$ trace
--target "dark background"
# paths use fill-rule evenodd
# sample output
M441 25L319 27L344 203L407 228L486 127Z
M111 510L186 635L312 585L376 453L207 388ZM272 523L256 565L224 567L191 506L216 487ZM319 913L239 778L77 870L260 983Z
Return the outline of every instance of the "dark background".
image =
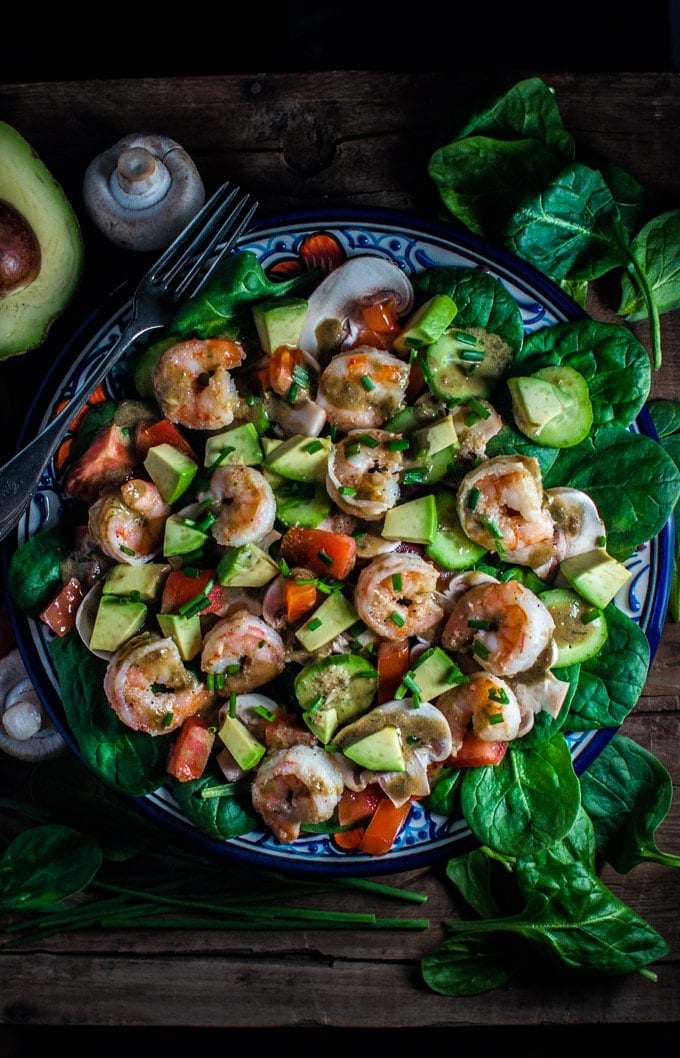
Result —
M4 12L0 66L1 83L93 78L200 75L330 69L526 69L558 71L668 71L680 68L680 0L643 0L643 4L615 0L568 0L564 4L516 0L443 0L393 5L365 0L290 2L283 0L223 0L218 5L148 5L149 15L142 5L84 7L80 16L68 5L53 5L39 13L29 4L25 15L15 9Z

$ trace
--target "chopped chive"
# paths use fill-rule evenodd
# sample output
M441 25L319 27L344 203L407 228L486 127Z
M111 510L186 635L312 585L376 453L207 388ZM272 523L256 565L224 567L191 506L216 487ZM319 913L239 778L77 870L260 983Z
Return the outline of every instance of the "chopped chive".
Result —
M293 380L302 388L307 388L309 384L309 375L308 371L299 365L297 365L293 368L292 375Z
M319 549L317 552L317 557L329 568L333 566L334 559L323 549Z
M509 704L510 699L506 691L502 688L498 687L499 688L491 688L488 693L489 700L500 704Z
M389 441L387 445L389 450L394 451L407 450L410 446L410 442L405 438L396 438Z
M246 403L248 407L252 407L255 402L255 395L251 392L249 392L246 397Z
M375 389L376 385L372 378L368 375L363 375L360 380L363 387L367 392L369 392Z
M490 621L482 619L470 619L467 623L469 628L474 628L482 630L490 630L494 627Z
M496 725L504 722L504 717L502 712L498 713L492 713L488 715L488 722L492 725Z
M389 618L396 627L402 628L405 626L406 622L403 616L397 611L392 611Z
M414 695L418 695L422 694L422 690L416 680L412 671L407 671L402 678L402 682Z
M479 352L472 350L466 350L461 353L461 359L467 362L475 362L475 363L483 361L485 357L483 352Z
M163 727L167 728L171 726L174 718L174 714L170 711L165 714L163 718Z
M287 398L290 403L294 402L299 392L299 386L296 382L292 382L288 391Z
M290 567L284 557L280 557L278 563L281 574L285 577L290 576Z
M606 538L603 534L602 536L598 537L597 542L598 546L602 548L606 547Z
M360 450L360 446L358 441L354 440L345 444L345 455L349 458L358 454Z
M482 660L488 659L491 650L482 642L478 638L472 641L472 652Z
M316 439L309 444L305 446L305 449L309 454L313 454L322 449L323 445L320 440Z
M312 702L307 711L310 712L315 712L320 708L324 701L323 695L320 695Z
M483 524L493 539L497 541L503 539L503 535L501 531L494 521L490 519L484 519Z
M232 675L238 674L241 670L241 662L234 662L227 665L225 669L225 673Z
M229 715L232 719L236 717L236 692L232 691L229 696Z
M455 332L454 336L456 341L457 341L464 345L478 347L478 339L474 336L465 332Z
M220 450L218 455L208 468L209 473L216 469L228 456L236 450L234 446L225 446L225 448Z
M372 669L368 669L357 673L351 678L376 678L380 675L376 670Z
M481 495L481 490L477 487L471 488L467 498L467 503L466 505L469 511L474 511L476 507Z
M396 573L392 575L392 587L394 591L401 591L403 586L402 575L401 573Z
M357 490L350 486L341 486L338 490L339 494L341 495L350 497L356 495Z
M317 630L322 625L322 621L318 618L314 618L310 620L307 627L311 631Z
M421 484L426 480L427 474L427 467L420 467L407 470L403 475L403 484L407 485L414 484Z
M363 433L357 439L359 443L371 448L379 447L378 446L380 442L376 438L369 434Z
M581 620L583 624L587 624L592 622L598 619L601 615L601 610L598 608L592 608L583 613Z
M198 523L196 527L199 531L204 532L212 526L216 520L216 515L213 513L209 513L202 521Z
M191 563L199 560L203 558L203 548L199 548L183 556L183 561ZM189 568L193 568L190 566L183 566L182 568L184 572Z
M125 554L129 556L133 556L135 555L135 551L126 546L121 545L120 549L123 554Z
M270 710L264 706L260 705L256 705L254 709L255 714L269 722L273 721L275 718L275 714Z
M335 442L340 435L341 432L338 426L334 424L332 424L329 429L329 434L331 441Z

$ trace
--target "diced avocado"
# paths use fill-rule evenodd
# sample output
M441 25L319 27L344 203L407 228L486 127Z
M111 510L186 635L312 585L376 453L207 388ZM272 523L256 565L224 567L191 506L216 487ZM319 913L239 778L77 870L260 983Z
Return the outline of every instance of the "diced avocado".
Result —
M268 455L284 442L280 439L267 437L260 437L264 460L260 467L260 471L274 490L283 483L289 480L277 473L268 466L266 460Z
M198 470L198 464L183 452L167 443L163 443L149 448L144 462L144 466L167 504L172 505L184 494L192 482Z
M230 547L221 557L217 566L216 577L219 584L226 586L260 587L270 582L279 572L279 568L276 563L268 553L253 543L248 543L238 546Z
M256 466L262 464L264 457L263 449L256 426L251 422L246 422L235 427L209 437L206 442L204 457L204 466L211 467L215 465L230 464L236 463L251 466Z
M133 379L138 394L143 398L155 398L153 379L154 370L163 353L177 343L178 339L174 336L170 336L159 339L148 346L141 354L135 365Z
M442 293L437 293L417 309L409 318L402 329L393 342L393 347L396 352L402 355L407 353L412 349L430 344L441 336L457 314L457 306L449 295Z
M320 605L296 632L296 636L306 650L311 652L320 648L348 629L359 619L357 613L352 604L341 591L333 591Z
M307 300L298 298L281 298L255 304L252 309L253 317L261 347L266 352L270 354L282 346L298 347L299 345L308 308Z
M147 607L144 603L114 596L102 595L97 612L89 645L92 651L115 651L127 640L137 633L144 623L147 613Z
M418 659L412 669L413 678L418 687L420 698L425 701L429 701L460 683L466 682L466 678L451 657L440 647L434 647L425 651Z
M157 613L157 620L163 636L172 638L177 645L181 658L185 661L190 661L199 654L202 644L202 631L200 618L198 614L188 617L177 614L163 613Z
M154 601L159 597L164 582L170 570L169 564L149 562L144 564L133 566L122 564L115 565L107 572L102 591L106 594L121 596L138 595L140 600L146 602Z
M250 770L257 766L266 752L266 747L256 739L241 720L235 716L226 715L217 735L232 755L238 766L244 770Z
M330 656L305 665L295 678L294 690L306 724L322 743L327 744L339 726L369 709L373 702L377 689L378 675L373 665L363 656L352 654Z
M622 563L612 557L603 549L597 549L564 559L560 564L560 573L580 595L594 606L603 608L609 604L621 588L629 581L631 574Z
M381 535L387 539L426 544L431 544L437 531L437 514L435 498L433 494L428 494L401 504L389 509L386 514Z
M470 568L486 553L486 549L481 545L471 540L464 532L461 526L457 511L456 496L454 492L441 490L436 494L437 522L437 529L431 543L425 548L426 556L445 570L453 570Z
M313 437L297 434L284 441L266 455L264 466L285 478L296 481L321 484L325 484L328 459L332 443L329 437Z
M165 524L163 548L163 556L170 557L177 555L187 554L202 547L208 539L208 535L192 526L188 525L180 515L170 515L167 519Z
M378 772L384 771L401 772L406 770L405 760L399 732L397 728L391 725L387 725L343 749L343 754L363 768Z
M554 639L558 655L553 667L564 667L585 661L595 656L606 641L608 634L606 618L599 607L594 607L576 592L569 589L554 588L540 593L540 599L550 613L555 623Z
M411 442L411 453L416 460L427 459L450 447L459 448L459 443L452 415L448 415L429 425L418 429L414 432Z
M307 486L300 483L293 483L279 477L280 487L273 486L277 509L277 518L287 527L301 526L307 528L317 528L330 513L332 509L332 503L325 489L321 486Z
M579 372L566 365L556 365L540 369L534 375L517 377L508 379L508 388L511 395L513 416L519 430L540 445L559 448L572 447L588 437L593 421L593 411L587 382Z

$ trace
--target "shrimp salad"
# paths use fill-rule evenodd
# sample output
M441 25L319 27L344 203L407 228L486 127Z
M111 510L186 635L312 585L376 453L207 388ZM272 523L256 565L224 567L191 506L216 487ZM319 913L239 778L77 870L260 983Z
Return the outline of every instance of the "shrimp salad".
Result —
M622 406L615 385L610 398L578 350L589 320L560 324L525 339L519 308L500 280L481 268L437 266L410 276L395 264L363 253L346 259L329 236L311 249L299 273L266 274L252 252L238 251L213 276L207 291L181 309L162 334L135 352L122 395L91 404L57 472L69 512L58 536L59 580L39 610L49 629L67 717L86 761L105 779L136 795L165 785L194 826L223 841L258 829L285 846L312 832L330 834L340 856L382 855L394 848L409 810L417 801L436 813L461 813L452 791L466 773L487 774L584 724L588 696L579 679L617 646L622 625L644 662L643 637L612 602L631 576L622 559L647 540L649 525L635 523L625 544L609 536L608 512L597 503L583 467L601 425L625 435L646 396L644 349L627 335L626 369L638 378L640 399ZM15 585L36 553L35 536L12 559ZM590 727L613 722L591 711ZM100 750L108 739L115 765ZM81 690L89 675L98 693Z

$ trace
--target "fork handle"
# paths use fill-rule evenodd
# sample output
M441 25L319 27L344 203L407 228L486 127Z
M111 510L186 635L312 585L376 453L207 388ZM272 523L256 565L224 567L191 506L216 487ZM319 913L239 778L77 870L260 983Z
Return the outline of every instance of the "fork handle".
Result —
M57 449L65 431L89 396L104 380L110 368L136 339L149 331L161 327L160 323L141 323L134 311L133 316L115 343L100 363L96 371L79 387L59 414L46 425L41 432L0 469L0 541L4 540L15 527L29 504L47 466Z

